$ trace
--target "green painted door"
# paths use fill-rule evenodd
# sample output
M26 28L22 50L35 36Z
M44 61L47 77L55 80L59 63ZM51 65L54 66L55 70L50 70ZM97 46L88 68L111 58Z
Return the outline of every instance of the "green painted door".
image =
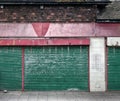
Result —
M6 90L4 89L11 90L21 90L21 69L22 65L21 67L22 63L21 60L22 52L21 54L21 49L16 47L0 47L0 90Z
M70 90L75 89L87 91L88 89L88 47L86 46L47 46L45 47L29 47L25 49L25 90L66 90Z
M120 90L120 47L108 47L108 90Z

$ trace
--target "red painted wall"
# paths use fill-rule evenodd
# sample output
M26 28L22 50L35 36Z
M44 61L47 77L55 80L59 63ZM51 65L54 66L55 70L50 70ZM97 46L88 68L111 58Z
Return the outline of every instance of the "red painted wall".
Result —
M50 46L54 45L58 45L56 46L63 45L89 45L90 44L90 40L86 38L59 38L45 39L35 39L32 38L28 39L0 39L0 46L27 46L25 45L30 46L41 46L52 45Z

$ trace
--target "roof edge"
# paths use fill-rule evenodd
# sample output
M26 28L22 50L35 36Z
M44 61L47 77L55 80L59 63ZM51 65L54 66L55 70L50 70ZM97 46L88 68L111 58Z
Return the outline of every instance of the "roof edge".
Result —
M15 2L11 1L13 2L0 2L0 5L106 5L112 2L110 1L102 1L88 2L38 2L40 1L36 2L37 1L33 2L27 1L20 2L16 1L17 2L13 1Z
M96 19L96 22L99 23L120 23L120 19Z

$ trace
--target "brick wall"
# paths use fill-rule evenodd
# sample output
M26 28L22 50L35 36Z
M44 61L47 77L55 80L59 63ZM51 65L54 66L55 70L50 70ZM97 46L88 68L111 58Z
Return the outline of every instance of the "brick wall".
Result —
M42 6L34 5L3 5L5 6L0 6L0 22L90 22L95 21L97 8L96 6L79 6L81 5L77 6L58 6L52 5L50 6L46 5Z

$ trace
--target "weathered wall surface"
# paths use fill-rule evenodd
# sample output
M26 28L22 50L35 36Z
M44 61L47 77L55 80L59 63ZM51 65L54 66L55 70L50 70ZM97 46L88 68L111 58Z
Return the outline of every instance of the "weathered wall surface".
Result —
M94 24L90 23L92 24L87 23L81 24L73 23L75 24L67 24L63 23L65 24L53 23L40 23L24 24L11 24L3 23L5 24L0 24L0 36L3 37L28 37L26 38L35 37L73 37L86 36L94 34L93 29Z
M107 37L107 46L118 46L116 47L120 46L120 37Z
M106 67L105 66L105 39L103 38L91 38L90 41L90 52L89 50L90 54L90 61L89 59L90 63L90 68L89 66L90 70L90 91L105 91L106 89L105 74Z
M38 22L40 23L0 23L0 36L1 38L5 37L22 38L37 38L54 37L86 37L95 36L93 37L100 36L106 37L109 36L120 36L120 24L116 23L112 24L108 23L110 24L104 23L100 24L96 23L42 23Z

